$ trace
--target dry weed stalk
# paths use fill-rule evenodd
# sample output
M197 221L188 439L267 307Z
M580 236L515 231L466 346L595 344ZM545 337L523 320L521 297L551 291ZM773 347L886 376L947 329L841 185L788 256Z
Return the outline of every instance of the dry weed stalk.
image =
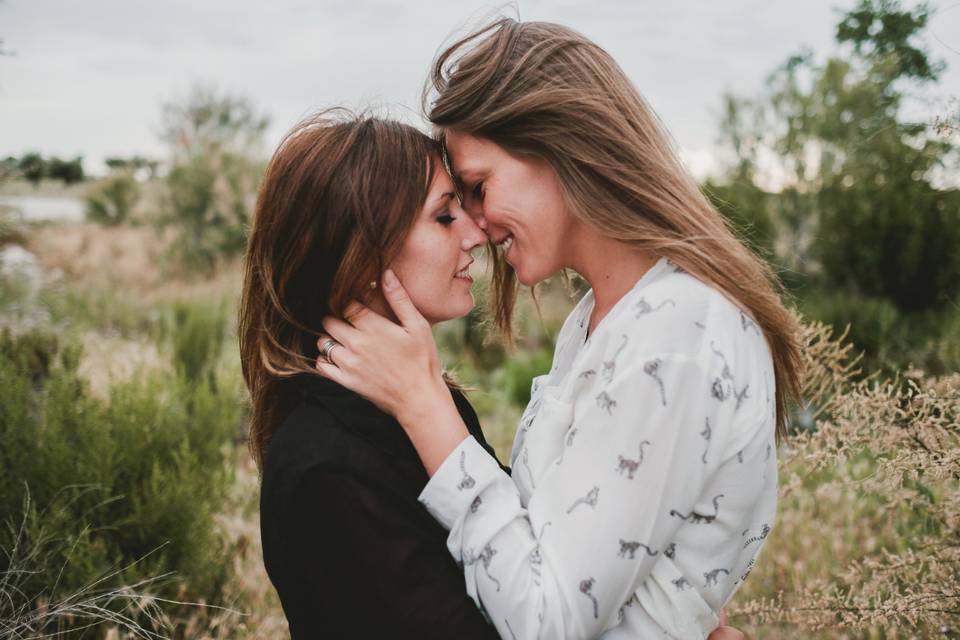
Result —
M911 370L890 381L858 380L851 348L819 322L805 326L806 367L804 391L807 410L817 417L815 428L792 435L781 452L781 499L778 522L757 567L733 606L739 625L766 632L777 628L776 637L811 637L810 630L832 638L842 628L844 637L897 637L906 628L908 637L955 633L960 626L960 422L960 373L935 379ZM804 628L803 635L790 635Z

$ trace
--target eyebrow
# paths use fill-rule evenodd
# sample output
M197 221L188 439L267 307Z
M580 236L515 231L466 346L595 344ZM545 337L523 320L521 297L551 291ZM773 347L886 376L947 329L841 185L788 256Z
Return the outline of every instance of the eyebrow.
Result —
M438 209L449 201L457 195L452 191L449 192L446 192L434 200L434 204L430 209L434 211Z

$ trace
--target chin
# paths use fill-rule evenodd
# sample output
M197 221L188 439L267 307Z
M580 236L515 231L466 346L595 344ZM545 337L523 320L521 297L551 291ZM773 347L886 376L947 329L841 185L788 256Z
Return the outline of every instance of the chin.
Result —
M451 305L448 309L439 310L429 316L425 316L425 319L432 325L447 321L458 319L468 315L475 305L471 295L469 300L460 305Z

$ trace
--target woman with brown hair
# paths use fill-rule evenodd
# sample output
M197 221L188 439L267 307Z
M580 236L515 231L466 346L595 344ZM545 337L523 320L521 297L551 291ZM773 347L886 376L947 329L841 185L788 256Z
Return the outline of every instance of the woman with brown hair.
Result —
M652 111L609 55L582 35L559 25L506 20L477 31L445 50L434 64L429 118L441 133L465 206L511 267L495 283L494 304L500 324L507 328L517 283L533 285L563 269L574 269L592 286L561 328L551 371L536 380L513 447L511 479L468 432L446 391L428 325L410 302L403 275L385 271L382 287L399 325L358 304L349 310L350 319L324 318L323 326L339 346L316 364L323 375L361 394L398 419L431 477L419 499L449 532L447 547L464 570L468 591L505 638L591 638L704 637L717 625L719 611L746 577L774 522L777 491L776 440L786 432L786 403L797 390L798 350L794 318L782 303L775 275L733 233L685 170Z
M243 372L252 398L250 449L262 472L261 523L265 567L278 592L294 638L497 638L496 633L465 593L462 575L444 548L445 533L416 500L428 478L412 446L395 421L361 397L317 375L313 363L319 352L315 342L325 314L344 316L348 300L359 299L383 313L389 312L374 282L388 265L405 279L410 300L430 324L462 316L471 310L471 253L486 237L460 208L436 142L411 127L376 118L330 110L297 126L283 141L270 162L261 186L246 257L239 328ZM444 386L466 427L493 460L471 407L455 385Z

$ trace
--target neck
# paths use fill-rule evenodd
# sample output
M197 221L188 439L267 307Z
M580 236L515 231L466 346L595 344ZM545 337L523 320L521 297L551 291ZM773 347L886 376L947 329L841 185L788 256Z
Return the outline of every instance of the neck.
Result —
M603 318L613 307L657 261L657 257L637 249L621 241L602 236L593 230L588 228L576 233L577 245L572 252L574 259L570 266L587 281L593 290L595 302L587 332L591 333Z
M377 290L365 304L370 310L397 324L401 324L399 320L380 292ZM427 319L432 328L438 323L433 320Z

